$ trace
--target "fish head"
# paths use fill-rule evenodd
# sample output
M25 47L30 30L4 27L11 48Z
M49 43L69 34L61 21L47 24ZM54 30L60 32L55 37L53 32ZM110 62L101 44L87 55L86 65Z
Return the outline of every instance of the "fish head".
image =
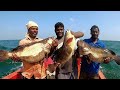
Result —
M49 53L50 56L55 50L58 45L58 40L54 37L49 37L47 40L47 44L46 42L44 50L48 53Z
M75 43L75 38L73 34L72 35L70 30L68 30L65 32L64 43L62 43L66 46L70 46L73 50L75 46L76 41Z
M50 47L51 45L51 48L59 46L58 45L58 40L54 37L50 37L49 39L48 37L47 45L48 43Z
M80 54L83 55L88 55L90 52L90 46L82 40L79 40L77 43L78 49Z
M47 38L46 42L46 46L44 47L50 48L54 46L57 46L57 41L55 37L51 37Z

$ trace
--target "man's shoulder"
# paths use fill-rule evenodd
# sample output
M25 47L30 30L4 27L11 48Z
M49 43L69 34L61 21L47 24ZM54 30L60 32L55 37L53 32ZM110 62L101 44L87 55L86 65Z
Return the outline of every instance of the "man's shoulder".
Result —
M88 42L91 40L89 39L85 39L82 41Z
M25 39L21 39L19 42L19 45L23 45L26 44L27 40L28 42L27 38L23 38Z
M23 42L27 40L27 38L23 38L25 39L21 39L20 42Z
M20 42L26 41L26 38L22 39L18 42Z
M41 38L36 38L40 41L44 39Z
M100 44L105 45L105 44L102 40L98 40L98 44L99 42Z
M106 47L105 43L101 40L98 40L97 44L102 48L105 48Z

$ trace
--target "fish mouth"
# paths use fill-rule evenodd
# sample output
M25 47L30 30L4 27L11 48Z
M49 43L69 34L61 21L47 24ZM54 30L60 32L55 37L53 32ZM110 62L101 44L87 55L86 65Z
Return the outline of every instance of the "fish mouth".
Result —
M50 37L48 41L47 40L46 48L49 48L58 46L58 42L56 38L54 37Z
M83 51L88 52L89 50L89 49L85 47L84 49L83 47Z
M80 53L82 55L88 55L89 53L89 48L84 47L83 49L83 47L79 47Z
M72 43L73 38L72 36L71 38L69 38L66 42L68 45L71 41Z

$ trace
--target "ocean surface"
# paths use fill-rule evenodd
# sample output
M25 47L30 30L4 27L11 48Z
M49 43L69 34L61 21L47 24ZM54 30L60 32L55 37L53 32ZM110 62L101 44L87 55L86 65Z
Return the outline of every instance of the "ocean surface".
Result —
M120 79L120 65L117 65L116 62L112 61L110 63L106 64L101 64L101 68L100 68L103 72L107 79ZM15 62L9 59L10 60L3 61L5 62L0 62L0 78L1 78L7 75L12 72L13 72L19 68L20 66L21 68L21 62ZM5 50L9 51L18 46L19 40L0 40L0 50ZM120 55L120 41L103 41L106 45L108 49L112 50L118 55Z

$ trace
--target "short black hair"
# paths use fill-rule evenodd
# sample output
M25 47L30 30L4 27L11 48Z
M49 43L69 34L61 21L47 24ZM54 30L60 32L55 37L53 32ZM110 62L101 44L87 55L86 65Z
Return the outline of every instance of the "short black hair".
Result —
M61 22L57 22L54 27L55 27L55 29L59 27L63 27L64 29L64 24Z
M93 25L90 30L92 31L93 30L96 28L97 28L99 32L99 27L97 25Z

